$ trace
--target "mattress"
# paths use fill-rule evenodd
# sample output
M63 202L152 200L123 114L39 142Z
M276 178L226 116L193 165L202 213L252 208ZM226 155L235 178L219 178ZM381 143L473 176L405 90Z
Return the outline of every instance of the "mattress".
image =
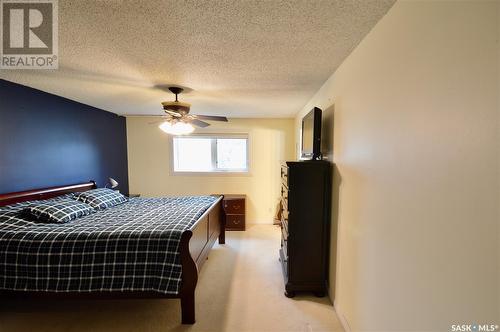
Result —
M0 289L22 291L79 292L151 291L166 294L178 294L182 275L179 246L182 233L193 225L199 218L218 198L211 196L187 196L181 197L146 198L132 198L128 202L77 219L65 224L48 224L36 222L20 216L19 211L30 202L0 209Z

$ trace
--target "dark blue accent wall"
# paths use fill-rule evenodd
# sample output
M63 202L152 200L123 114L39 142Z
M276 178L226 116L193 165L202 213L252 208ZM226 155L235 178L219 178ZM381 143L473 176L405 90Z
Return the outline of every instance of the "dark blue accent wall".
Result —
M128 193L128 176L126 130L126 121L124 117L64 98L0 79L0 193L4 193L84 182L95 180L99 186L104 186L109 176L115 178L120 184L119 188L121 192Z

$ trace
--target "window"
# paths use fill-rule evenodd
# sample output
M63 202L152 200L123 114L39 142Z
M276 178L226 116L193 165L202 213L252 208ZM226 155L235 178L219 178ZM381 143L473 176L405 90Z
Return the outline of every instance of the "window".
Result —
M248 172L248 136L244 135L226 135L200 136L192 135L194 136L173 137L173 158L174 172Z

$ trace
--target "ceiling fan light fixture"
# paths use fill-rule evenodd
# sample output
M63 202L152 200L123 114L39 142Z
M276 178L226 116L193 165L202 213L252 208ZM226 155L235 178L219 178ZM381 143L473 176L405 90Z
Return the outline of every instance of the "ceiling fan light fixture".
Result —
M159 125L159 128L163 131L168 134L175 135L186 135L191 133L194 131L194 127L191 124L180 121L173 123L169 121L166 121Z

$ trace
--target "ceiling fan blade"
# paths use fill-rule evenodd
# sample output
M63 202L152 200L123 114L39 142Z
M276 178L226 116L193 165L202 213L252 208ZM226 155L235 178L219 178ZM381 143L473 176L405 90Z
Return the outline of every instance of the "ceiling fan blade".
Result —
M213 121L219 121L228 122L228 121L227 117L222 116L218 116L200 115L193 115L198 119Z
M165 110L165 112L174 117L182 117L182 115L181 114L174 111L169 110Z
M199 127L204 128L210 125L209 123L196 119L193 119L189 122L192 124Z

